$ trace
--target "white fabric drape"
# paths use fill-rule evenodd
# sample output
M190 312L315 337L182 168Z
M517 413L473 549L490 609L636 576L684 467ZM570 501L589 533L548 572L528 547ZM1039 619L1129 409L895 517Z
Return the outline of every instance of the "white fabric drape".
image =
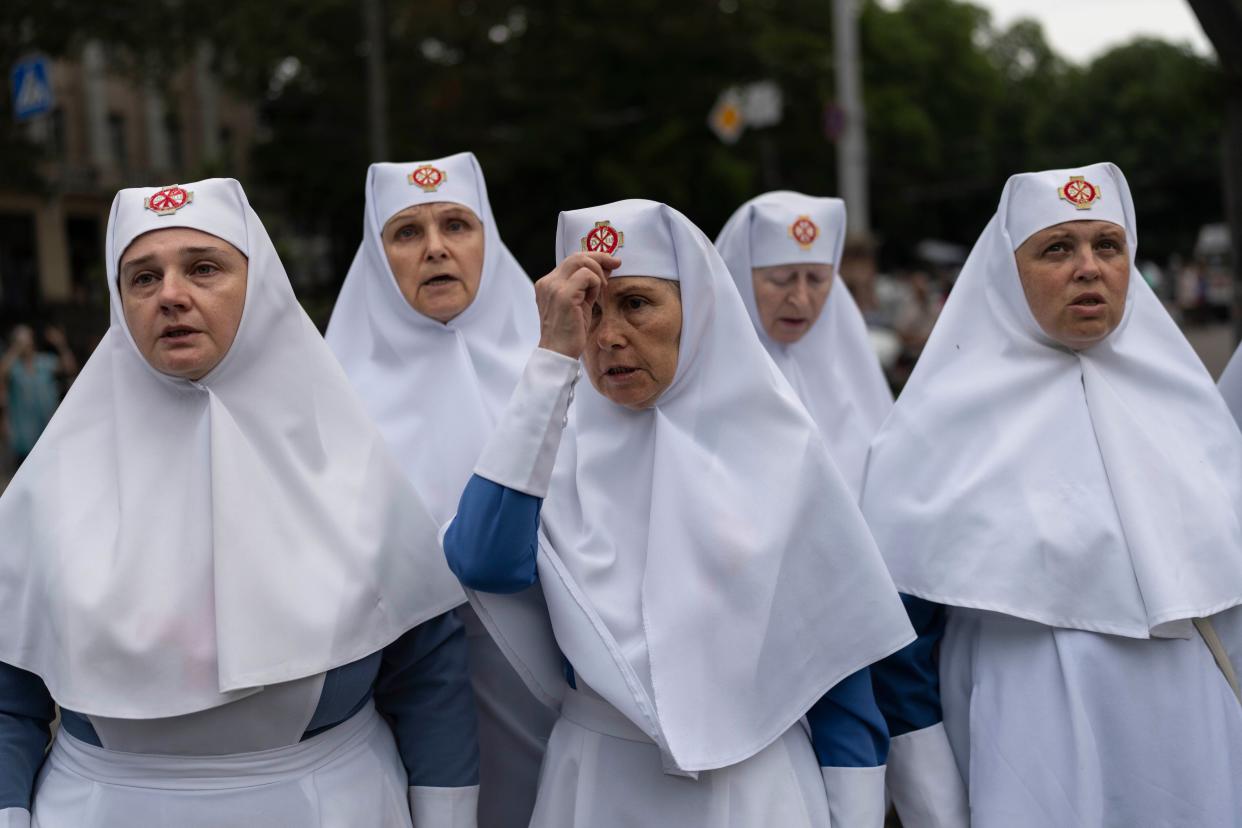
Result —
M832 285L819 319L797 343L785 344L772 339L763 328L758 315L751 268L773 264L812 263L839 265L846 227L845 204L839 199L813 197L786 191L766 193L743 204L726 223L715 244L726 263L761 342L813 416L840 471L855 494L859 493L868 447L894 402L868 338L866 325L844 281L834 272ZM789 230L803 216L815 219L819 234L811 246L800 245ZM762 233L765 249L759 258L756 253L756 233Z
M1133 265L1123 320L1106 339L1078 353L1056 344L1039 328L1027 304L1015 265L1013 227L1027 233L1068 220L1099 219L1124 221L1132 263L1137 240L1130 192L1119 169L1109 163L1016 176L1004 188L997 213L972 251L912 377L871 448L862 497L863 510L900 590L937 602L996 611L1053 626L1139 637L1195 635L1187 619L1211 615L1242 602L1242 437L1201 363ZM1101 210L1081 209L1056 195L1074 174L1096 184Z
M212 179L182 186L194 197L176 212L160 216L143 206L157 188L121 190L114 201L106 240L112 324L29 458L0 500L0 660L39 673L59 703L85 714L130 719L169 717L211 708L274 684L320 673L380 649L414 626L464 600L437 547L436 524L395 463L327 347L297 302L271 241L236 180ZM139 354L124 320L116 285L119 258L136 236L168 227L188 227L216 235L249 256L244 316L230 351L212 372L196 383L159 374Z

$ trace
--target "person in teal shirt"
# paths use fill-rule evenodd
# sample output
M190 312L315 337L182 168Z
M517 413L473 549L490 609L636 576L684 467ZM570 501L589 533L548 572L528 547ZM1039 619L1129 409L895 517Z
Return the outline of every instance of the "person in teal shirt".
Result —
M20 466L35 444L59 403L60 393L57 376L69 380L76 374L77 364L61 330L52 326L45 330L45 339L57 351L56 355L36 350L34 332L28 325L18 325L12 330L9 347L0 359L0 436L13 454L16 466Z

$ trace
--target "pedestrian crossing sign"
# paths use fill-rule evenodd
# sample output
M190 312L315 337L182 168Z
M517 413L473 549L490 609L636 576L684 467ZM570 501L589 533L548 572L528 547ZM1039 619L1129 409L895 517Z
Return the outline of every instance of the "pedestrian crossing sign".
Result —
M23 58L15 63L11 72L12 104L15 120L24 121L49 111L55 106L52 88L50 63L47 58L40 54Z

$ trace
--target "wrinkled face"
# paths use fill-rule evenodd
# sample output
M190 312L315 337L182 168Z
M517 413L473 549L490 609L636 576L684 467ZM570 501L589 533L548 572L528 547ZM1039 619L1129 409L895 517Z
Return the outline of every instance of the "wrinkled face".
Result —
M247 257L230 244L213 235L187 228L172 228L145 233L134 240L120 257L118 283L125 320L142 355L156 371L190 380L201 379L223 359L234 341L244 309L248 271Z
M384 225L382 239L390 267L404 297L416 311L445 324L468 308L478 293L484 258L484 228L478 216L466 206L450 202L438 202L410 207L396 214Z
M1091 220L1065 222L1035 233L1016 249L1015 257L1026 298L1036 320L1047 335L1069 348L1079 350L1098 343L1115 329L1123 316L1129 281L1130 260L1124 228L1112 222Z
M592 385L605 397L616 404L637 410L651 407L674 379L677 367L682 319L680 289L675 281L645 276L609 277L594 307L583 357Z
M833 266L829 264L790 264L756 268L752 270L754 293L760 321L767 334L777 342L788 344L796 342L804 336L816 322L828 297L834 274Z

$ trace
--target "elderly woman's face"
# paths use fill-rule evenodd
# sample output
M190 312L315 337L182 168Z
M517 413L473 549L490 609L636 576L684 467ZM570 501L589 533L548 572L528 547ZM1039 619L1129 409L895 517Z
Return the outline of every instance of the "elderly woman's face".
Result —
M143 357L159 372L195 381L206 375L222 360L234 341L244 309L248 271L247 257L230 244L213 235L187 228L172 228L145 233L134 240L120 257L118 283L126 323Z
M605 397L616 404L637 410L651 407L673 380L677 369L682 317L679 285L671 280L642 276L609 277L593 309L583 358L592 384Z
M1069 348L1079 350L1098 343L1116 328L1123 315L1129 280L1130 258L1124 229L1111 221L1084 220L1061 223L1035 233L1016 249L1015 257L1026 298L1036 320L1047 335Z
M406 208L389 219L382 232L382 239L390 268L405 299L419 313L445 324L464 311L473 302L480 285L484 256L484 230L480 218L466 206L450 202L437 202Z
M752 270L753 287L760 322L768 335L777 342L790 344L798 341L809 331L819 317L831 289L833 277L833 266L829 264L790 264L756 268Z

